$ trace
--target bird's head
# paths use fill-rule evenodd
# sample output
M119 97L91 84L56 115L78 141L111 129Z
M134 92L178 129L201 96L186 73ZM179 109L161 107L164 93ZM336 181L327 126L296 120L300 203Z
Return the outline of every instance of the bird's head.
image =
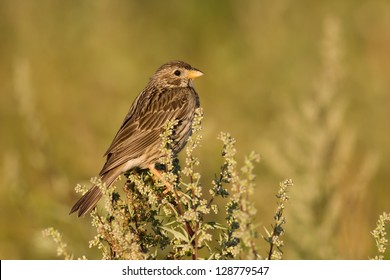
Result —
M203 72L182 61L171 61L161 66L155 73L151 78L151 82L157 83L162 86L170 88L173 87L192 87L192 82L194 79L203 75Z

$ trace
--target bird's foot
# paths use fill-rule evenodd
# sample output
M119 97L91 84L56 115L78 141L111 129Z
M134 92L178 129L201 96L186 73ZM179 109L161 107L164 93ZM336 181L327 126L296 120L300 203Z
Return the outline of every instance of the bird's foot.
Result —
M155 168L154 164L150 164L148 167L149 169L152 173L155 176L160 180L163 182L166 187L166 188L163 192L163 194L166 194L172 191L173 189L172 185L164 179L160 171L159 171Z

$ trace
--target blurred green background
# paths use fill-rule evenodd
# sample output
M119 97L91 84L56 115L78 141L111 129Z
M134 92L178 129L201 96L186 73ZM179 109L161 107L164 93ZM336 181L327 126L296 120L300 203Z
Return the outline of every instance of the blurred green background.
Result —
M132 101L160 65L172 59L181 59L204 71L205 75L195 82L205 114L202 146L199 150L204 189L208 188L215 173L219 171L221 143L216 138L220 131L230 132L237 140L238 161L253 149L263 157L256 168L257 182L255 200L260 228L270 225L275 207L275 195L280 181L291 177L295 184L286 210L287 220L284 251L286 259L365 259L376 254L375 242L370 234L380 213L390 210L390 132L390 0L267 1L246 0L242 1L110 1L106 0L64 1L26 1L0 0L0 172L2 180L0 191L0 259L51 259L56 257L52 243L41 236L42 229L52 226L60 230L74 255L99 258L99 253L87 246L94 233L88 218L80 219L67 214L77 198L73 188L79 183L88 184L90 178L97 175L104 161L102 156L120 125ZM260 242L262 253L266 252L266 245Z

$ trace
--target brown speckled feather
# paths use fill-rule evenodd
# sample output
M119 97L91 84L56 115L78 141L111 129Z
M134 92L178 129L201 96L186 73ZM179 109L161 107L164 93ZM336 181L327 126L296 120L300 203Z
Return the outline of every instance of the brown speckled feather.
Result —
M176 119L181 123L192 122L194 115L194 111L199 105L195 90L191 88L173 88L161 93L152 95L139 106L150 108L147 112L131 108L128 116L115 137L112 143L105 154L108 158L106 163L102 169L100 175L104 174L108 171L130 160L141 156L147 148L152 149L159 149L161 144L161 140L160 136L167 121ZM158 160L155 158L150 158L143 165L138 167L146 168L149 163ZM185 139L187 135L180 135L176 141L181 142Z

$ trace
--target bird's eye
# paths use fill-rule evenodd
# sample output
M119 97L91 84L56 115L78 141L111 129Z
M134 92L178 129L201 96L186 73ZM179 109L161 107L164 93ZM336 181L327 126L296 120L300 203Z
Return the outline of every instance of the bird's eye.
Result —
M176 70L174 73L174 75L179 76L181 75L181 71L180 70Z

